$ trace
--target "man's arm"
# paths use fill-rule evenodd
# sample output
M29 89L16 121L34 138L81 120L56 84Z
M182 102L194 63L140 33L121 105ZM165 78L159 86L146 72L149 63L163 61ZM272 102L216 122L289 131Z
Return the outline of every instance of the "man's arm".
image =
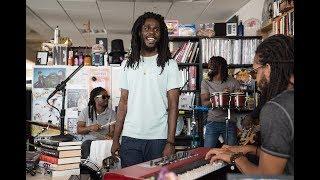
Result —
M88 127L86 127L86 123L82 121L78 121L77 124L77 133L80 134L86 134L90 132L90 128Z
M235 160L236 165L241 172L245 174L249 174L254 175L254 174L265 175L278 175L283 174L287 160L287 159L271 155L266 153L262 151L260 151L259 165L257 166L248 161L246 157L241 157Z
M175 139L176 123L177 123L178 113L179 94L179 89L175 88L177 89L172 89L167 92L168 102L168 110L169 108L168 115L168 134L167 141L170 142L174 143Z
M269 154L261 150L262 151L258 152L260 158L259 159L259 165L257 166L249 161L245 156L241 156L235 159L235 163L238 168L241 172L245 174L256 175L278 175L283 174L287 160L288 159ZM211 156L210 164L218 160L222 160L228 163L231 163L231 157L234 152L227 148L213 148L206 154L205 159L210 159Z
M121 89L121 94L119 103L118 108L116 120L114 132L113 141L119 142L120 135L122 131L125 118L127 111L127 107L128 97L129 91L125 89Z

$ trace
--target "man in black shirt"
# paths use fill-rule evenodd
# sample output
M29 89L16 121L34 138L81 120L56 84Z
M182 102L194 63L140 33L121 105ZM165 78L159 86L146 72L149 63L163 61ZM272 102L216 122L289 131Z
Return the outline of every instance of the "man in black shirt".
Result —
M224 146L219 149L213 148L206 154L206 160L211 158L211 162L218 160L222 160L229 163L236 165L241 172L245 174L276 175L283 174L294 175L294 99L294 75L293 71L294 63L294 53L293 38L282 35L274 35L264 40L257 48L253 66L256 76L258 86L266 101L261 110L259 115L261 130L261 146L257 147L252 145L240 146ZM254 154L259 157L259 164L257 166L248 161L244 154Z

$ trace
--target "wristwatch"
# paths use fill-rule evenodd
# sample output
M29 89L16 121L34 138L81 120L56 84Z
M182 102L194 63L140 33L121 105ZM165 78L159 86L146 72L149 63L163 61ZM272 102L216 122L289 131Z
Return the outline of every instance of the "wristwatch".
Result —
M230 163L233 165L235 165L235 160L240 157L244 155L242 152L237 152L239 153L233 153L230 158Z

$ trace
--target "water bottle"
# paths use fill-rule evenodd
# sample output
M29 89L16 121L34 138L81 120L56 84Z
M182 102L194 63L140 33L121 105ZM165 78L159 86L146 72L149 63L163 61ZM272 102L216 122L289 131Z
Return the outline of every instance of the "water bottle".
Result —
M83 63L84 59L83 53L81 51L78 57L78 65L81 65Z
M54 44L59 44L60 31L58 27L59 26L57 26L54 31Z
M240 21L240 22L237 29L237 36L244 36L244 27L242 23L242 21Z

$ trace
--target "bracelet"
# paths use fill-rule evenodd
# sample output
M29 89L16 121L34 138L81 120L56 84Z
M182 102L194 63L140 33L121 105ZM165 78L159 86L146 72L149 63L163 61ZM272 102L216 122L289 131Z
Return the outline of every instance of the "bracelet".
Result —
M232 163L234 165L235 164L235 160L240 157L244 155L242 152L237 152L239 153L233 153L230 158L231 165Z

